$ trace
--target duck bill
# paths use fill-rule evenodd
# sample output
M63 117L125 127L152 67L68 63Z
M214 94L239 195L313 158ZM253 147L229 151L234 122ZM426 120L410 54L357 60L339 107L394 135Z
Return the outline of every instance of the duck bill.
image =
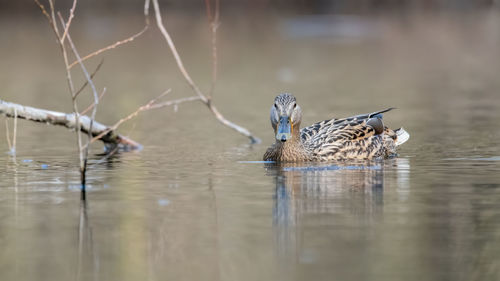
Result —
M289 118L286 116L282 116L281 118L280 116L280 121L277 130L276 139L279 141L284 142L290 139L291 139L292 135L291 134L291 125L290 118Z

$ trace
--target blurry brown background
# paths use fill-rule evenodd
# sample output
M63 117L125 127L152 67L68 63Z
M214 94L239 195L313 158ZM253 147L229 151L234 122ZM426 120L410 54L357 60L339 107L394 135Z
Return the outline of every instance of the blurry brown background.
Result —
M489 8L500 3L496 0L354 0L249 0L222 0L221 5L223 9L237 9L244 10L253 9L257 10L262 9L267 9L283 11L306 13L354 13L358 14L389 10L398 11L429 10L452 10L463 11L472 9ZM116 11L135 11L137 7L142 5L142 1L132 0L86 0L79 3L80 9L94 9ZM28 0L11 1L7 0L0 0L0 11L8 13L14 12L16 13L37 12L36 6L30 5L32 1ZM195 11L204 10L203 5L204 0L167 0L160 3L165 8L170 8L181 9L185 11ZM57 3L62 7L71 5L71 1L67 0L61 0Z

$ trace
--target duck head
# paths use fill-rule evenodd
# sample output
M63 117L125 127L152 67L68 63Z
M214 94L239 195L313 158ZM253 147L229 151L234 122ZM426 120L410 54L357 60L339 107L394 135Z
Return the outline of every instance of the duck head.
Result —
M275 133L276 140L279 142L284 142L292 140L296 140L294 138L300 139L299 129L302 115L301 108L296 104L296 99L292 94L284 93L279 95L275 98L273 106L271 108L270 117L271 123Z

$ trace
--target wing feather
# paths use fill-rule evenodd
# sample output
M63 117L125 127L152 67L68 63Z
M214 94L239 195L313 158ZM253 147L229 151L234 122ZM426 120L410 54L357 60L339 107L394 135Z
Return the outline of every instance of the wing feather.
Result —
M338 119L325 120L314 124L301 130L301 136L302 140L307 147L313 148L313 154L319 155L338 154L342 154L346 157L352 157L352 155L359 155L360 158L368 157L372 152L377 151L382 144L382 139L379 135L381 130L375 126L379 123L383 129L382 114L393 109L393 107L385 110L355 116L346 118ZM379 122L373 122L374 118L379 119Z
M322 136L325 137L331 133L343 130L350 131L355 131L354 134L360 137L368 137L365 133L372 133L367 131L370 126L359 126L374 117L378 118L382 118L382 114L389 111L395 108L389 108L387 109L367 114L363 114L345 118L339 119L330 119L315 123L312 125L301 129L301 135L302 141L307 142L317 138ZM363 136L363 131L365 134L365 136Z

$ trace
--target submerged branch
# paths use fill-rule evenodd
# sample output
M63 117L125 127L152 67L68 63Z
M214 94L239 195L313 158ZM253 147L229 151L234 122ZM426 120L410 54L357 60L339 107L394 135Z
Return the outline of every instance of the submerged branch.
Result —
M52 125L63 126L69 129L75 130L77 127L77 121L74 114L70 114L25 106L0 100L0 114L14 118L17 112L17 118L25 119L31 121L44 123ZM107 151L112 151L117 145L120 149L127 150L138 150L142 148L140 144L126 137L119 134L114 130L109 130L109 127L96 121L91 122L91 118L85 115L79 115L78 119L81 131L86 134L90 134L94 137L100 135L104 132L107 132L99 138L104 144ZM91 132L90 129L90 124L93 122Z

